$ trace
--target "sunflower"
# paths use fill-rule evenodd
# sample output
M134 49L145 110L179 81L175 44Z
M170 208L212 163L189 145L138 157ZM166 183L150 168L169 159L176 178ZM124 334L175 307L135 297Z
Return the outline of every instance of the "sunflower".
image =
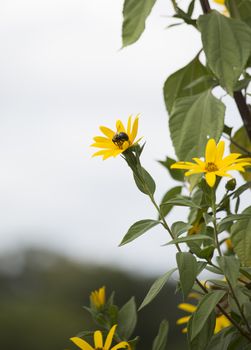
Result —
M128 348L129 350L129 345L127 342L123 341L119 343L111 348L111 346L113 338L117 325L114 325L110 330L105 341L105 343L103 343L103 338L102 334L99 330L94 332L94 347L90 345L84 340L78 337L74 337L70 339L73 343L83 350L115 350L124 348Z
M97 290L93 291L90 296L90 300L91 304L95 306L98 310L99 309L103 306L104 306L106 298L105 291L105 286L102 287Z
M97 152L92 155L94 156L103 156L103 160L113 156L114 157L122 153L130 147L138 143L140 139L136 141L135 140L138 130L138 121L139 117L136 116L132 124L132 117L130 116L127 123L127 128L125 128L121 120L117 120L116 125L116 131L111 130L111 129L104 126L100 126L100 129L104 136L97 136L93 138L94 142L90 147L102 148Z
M177 162L171 165L171 168L178 169L184 169L189 170L184 174L187 176L199 173L205 173L206 181L210 187L214 186L216 180L216 176L224 177L222 176L230 177L232 176L226 172L228 171L235 170L243 172L245 171L244 166L251 166L251 158L238 158L242 155L238 153L230 153L227 157L223 158L224 151L225 145L224 141L220 141L217 146L214 139L209 139L206 146L205 157L205 161L198 158L192 158L196 163L190 162Z
M222 329L230 326L231 324L229 320L223 315L217 315L216 318L216 320L214 332L215 334L222 330ZM189 303L182 303L178 305L178 308L184 311L191 313L195 312L195 311L197 308L198 307L194 305ZM185 324L187 324L191 316L184 316L177 320L176 324L180 325ZM182 333L187 333L187 327L186 327L182 329Z

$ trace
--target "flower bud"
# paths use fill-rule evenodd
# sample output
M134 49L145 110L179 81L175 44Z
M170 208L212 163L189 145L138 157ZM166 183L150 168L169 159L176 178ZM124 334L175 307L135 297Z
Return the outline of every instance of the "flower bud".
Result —
M235 178L230 179L226 184L225 187L228 191L233 191L236 187L236 182Z

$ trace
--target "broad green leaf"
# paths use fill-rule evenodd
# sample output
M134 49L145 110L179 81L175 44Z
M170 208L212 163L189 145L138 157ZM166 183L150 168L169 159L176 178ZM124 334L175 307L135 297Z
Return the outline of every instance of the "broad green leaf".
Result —
M137 312L136 305L134 297L133 297L119 310L118 315L118 326L117 331L121 339L129 339L133 332L135 328L137 321Z
M220 256L216 258L219 265L227 279L230 283L233 288L236 286L239 274L240 268L240 262L233 256Z
M191 253L187 252L178 252L176 255L177 266L178 266L179 271L181 288L183 293L184 298L186 298L193 286L198 273L197 263L196 259Z
M178 269L174 268L173 269L169 271L155 281L148 292L142 303L139 308L139 310L140 310L151 302L158 294L164 286L174 272L175 271Z
M167 156L165 161L159 161L159 163L163 165L167 170L171 176L174 180L184 182L184 171L183 171L179 169L172 169L170 168L172 164L173 164L177 161L169 157L168 158Z
M241 20L229 18L216 11L211 11L210 14L200 16L198 20L198 26L202 36L203 47L206 55L207 61L209 67L219 80L220 85L225 88L228 93L232 95L235 85L244 69L251 52L251 29Z
M156 1L157 0L125 0L123 10L123 22L122 33L123 47L132 44L138 40L143 32L145 28L145 22L151 11Z
M241 213L243 214L236 214L231 215L231 214L224 218L218 223L217 228L218 233L220 233L225 230L228 226L227 224L231 223L232 225L233 221L240 221L247 220L251 217L250 216L249 214L245 214ZM230 227L232 226L231 224Z
M193 315L192 316L188 323L188 334L189 350L205 350L205 345L209 342L212 337L214 332L215 326L216 317L214 312L212 312L209 316L199 334L191 341L190 340L191 335L192 331Z
M221 330L221 331L214 335L209 343L206 348L206 350L229 350L229 346L232 341L237 337L239 337L239 333L240 334L236 328L234 327L228 327Z
M166 346L168 333L169 325L167 320L162 320L161 324L160 325L158 333L153 343L152 350L166 350Z
M249 216L249 218L242 220L238 221L234 223L231 229L231 239L234 249L235 252L238 256L240 260L242 266L251 266L251 207L249 207L244 210L242 214L245 215Z
M166 244L165 245L177 244L182 243L194 241L198 241L209 240L214 241L214 239L208 236L201 234L196 234L194 235L190 235L185 237L177 238L173 240L170 241Z
M196 204L188 197L183 196L179 195L177 195L177 196L161 204L161 208L168 205L184 206L195 208L199 208L197 209L201 208ZM163 210L162 208L161 210Z
M206 67L201 64L197 55L191 62L184 67L168 77L164 85L164 98L167 110L170 115L173 106L176 99L182 97L196 95L208 89L213 86L213 81L211 76L210 78L209 72ZM192 82L196 82L197 80L197 84L190 86Z
M148 195L150 192L150 194L154 194L156 187L154 180L150 174L142 167L136 172L135 170L133 173L134 179L137 186L139 190L143 193Z
M213 138L218 142L223 131L224 125L224 121L225 107L223 103L212 95L211 91L208 90L200 94L188 97L180 98L176 100L170 116L169 123L171 138L177 155L179 159L192 161L190 160L194 157L199 157L204 156L205 149L208 139L208 137Z
M131 226L121 242L119 246L121 246L130 242L134 240L152 228L157 225L160 224L160 221L153 220L149 219L144 219L146 220L141 220L135 223Z
M187 232L191 227L192 229L192 225L191 224L180 221L176 221L178 222L173 223L171 227L171 230L175 238L176 237L177 237L183 233Z
M251 26L251 1L249 0L226 0L226 5L232 17L243 20L247 24L250 26Z
M181 185L176 187L172 188L168 191L167 192L164 196L161 202L160 206L164 203L181 193L182 189ZM166 205L161 207L161 212L164 217L172 210L173 206L174 205Z
M216 290L205 295L201 300L197 308L193 314L193 318L191 326L192 328L190 337L191 341L199 334L206 322L209 317L214 310L218 302L222 299L225 294L225 291L217 290Z
M213 245L209 245L203 248L201 248L195 244L193 244L192 241L189 245L191 252L195 254L198 257L202 259L211 259L213 255L215 248L215 246ZM192 243L192 245L190 244Z
M238 144L249 152L251 153L251 141L250 141L246 131L245 127L241 127L241 128L237 130L233 137L233 140L230 145L230 149L232 153L240 153L244 154L243 150L236 146ZM242 173L241 171L241 174L246 181L251 181L251 174L250 172L246 172ZM233 142L235 142L235 145Z

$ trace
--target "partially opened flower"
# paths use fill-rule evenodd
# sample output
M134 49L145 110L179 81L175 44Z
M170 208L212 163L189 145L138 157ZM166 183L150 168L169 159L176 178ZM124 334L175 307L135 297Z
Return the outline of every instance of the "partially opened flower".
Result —
M94 347L89 344L84 340L78 337L74 337L70 339L73 343L83 350L115 350L124 348L128 348L129 350L129 345L128 343L124 341L120 342L116 345L111 348L113 338L117 325L114 325L110 330L104 343L103 340L103 336L100 330L94 332Z
M184 174L187 176L199 173L205 173L206 181L210 187L214 186L216 180L216 176L224 177L222 176L231 177L228 171L235 170L243 172L245 171L244 166L251 166L251 158L240 158L242 154L236 153L231 153L223 159L225 145L224 141L220 141L217 146L214 139L209 139L206 146L205 157L205 161L198 158L193 158L195 163L191 162L177 162L171 165L171 168L180 169L184 169L189 170Z
M126 129L121 120L117 120L116 125L116 129L115 131L111 129L104 126L100 126L100 129L104 136L98 136L94 137L94 142L90 147L94 147L102 149L92 155L94 156L103 156L103 160L113 156L114 157L122 153L130 147L138 143L140 139L135 141L137 135L138 129L138 117L137 115L132 123L132 119L131 115L128 119L127 125Z
M231 324L229 320L223 315L217 315L216 318L216 320L214 332L215 334L222 330L223 329L230 326ZM197 306L194 305L189 303L182 303L178 305L178 308L191 314L197 309ZM191 317L191 315L186 316L182 317L181 318L177 320L176 324L180 325L187 324L188 322ZM182 329L182 333L187 333L187 327L186 327Z
M99 309L103 306L104 306L106 298L105 291L105 286L102 287L97 290L93 291L90 296L90 300L91 304L95 306L98 310Z

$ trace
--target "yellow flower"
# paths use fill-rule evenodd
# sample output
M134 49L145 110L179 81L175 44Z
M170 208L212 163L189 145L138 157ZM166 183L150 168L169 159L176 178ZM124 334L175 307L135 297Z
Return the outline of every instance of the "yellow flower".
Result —
M102 287L97 290L93 291L90 296L90 300L91 304L92 304L97 308L101 308L105 303L106 298L105 291L105 286Z
M214 2L220 4L220 5L224 5L225 4L225 0L214 0Z
M105 343L103 343L103 336L100 330L94 332L94 347L90 345L85 341L82 339L78 337L74 337L70 339L73 343L83 350L115 350L125 348L129 348L129 344L127 342L123 341L119 343L111 348L113 338L117 325L114 325L110 330L105 341Z
M123 152L130 147L138 143L140 139L136 141L135 140L138 130L138 116L136 116L134 121L132 124L132 117L130 116L127 123L127 128L125 128L121 120L117 120L116 125L116 132L104 126L100 126L100 131L106 136L98 136L94 137L94 143L90 146L103 149L93 154L93 156L103 156L103 159L106 159L110 157L115 157Z
M185 173L185 176L187 176L199 173L205 173L206 181L210 187L214 186L216 180L216 176L222 176L232 177L226 172L228 171L235 170L244 172L245 171L244 167L249 165L251 165L251 158L238 158L242 155L238 153L230 153L227 157L223 158L224 151L225 145L224 141L220 141L217 146L214 139L209 139L206 146L205 157L205 161L198 158L192 158L196 163L190 162L184 162L180 161L171 165L171 168L181 169L185 169L190 170Z
M230 326L231 324L231 322L223 315L218 315L220 316L216 316L216 320L214 332L215 334L222 330L222 329ZM178 305L178 308L184 311L191 313L195 312L195 311L197 308L197 306L187 303L182 303ZM178 319L176 323L179 325L188 323L188 322L191 317L192 316L185 316L179 319ZM187 327L186 327L182 329L182 333L187 333Z

